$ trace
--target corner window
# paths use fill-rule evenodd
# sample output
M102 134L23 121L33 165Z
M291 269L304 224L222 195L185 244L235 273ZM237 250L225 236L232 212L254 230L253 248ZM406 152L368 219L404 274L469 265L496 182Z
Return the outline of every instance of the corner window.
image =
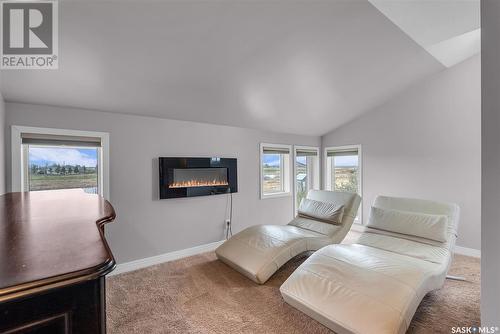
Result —
M277 197L290 195L290 157L291 147L288 145L266 144L261 144L260 158L261 166L261 198Z
M326 164L325 187L328 190L343 192L349 192L356 193L362 196L361 146L359 145L354 145L352 146L331 147L325 148L325 162ZM362 220L361 213L361 207L356 220L360 224Z
M80 189L86 193L97 194L107 198L109 193L108 168L108 146L109 138L107 133L57 129L50 129L12 126L12 191L34 191L68 189Z
M319 148L303 146L295 146L294 150L295 154L294 164L295 176L295 211L296 213L302 199L306 197L308 191L312 189L319 189Z

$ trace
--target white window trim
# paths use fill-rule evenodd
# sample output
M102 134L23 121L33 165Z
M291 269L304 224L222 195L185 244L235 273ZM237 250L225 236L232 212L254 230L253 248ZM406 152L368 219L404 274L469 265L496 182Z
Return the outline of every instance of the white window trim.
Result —
M260 177L260 199L265 199L283 197L288 197L292 195L291 186L290 188L291 179L291 175L290 171L292 170L290 166L292 153L292 145L282 144L260 143L259 165ZM270 194L265 194L263 188L263 163L262 165L263 157L263 151L264 147L271 147L287 149L290 151L289 156L288 161L283 164L284 169L282 171L284 175L283 180L285 183L283 184L284 188L283 192L274 193Z
M357 144L355 145L331 146L324 148L323 157L323 185L325 190L331 190L330 183L331 185L331 176L328 172L328 158L327 153L328 151L356 149L358 150L358 159L359 177L360 175L359 184L359 195L361 198L361 202L359 212L359 216L353 222L357 224L363 225L363 165L362 144Z
M313 177L310 179L308 174L308 184L312 180L313 184L312 185L312 189L320 189L320 168L321 164L320 160L320 148L315 146L310 146L294 145L293 153L293 157L292 161L293 165L293 198L294 216L297 212L298 206L296 202L297 187L296 176L297 170L296 162L297 154L297 150L303 149L314 150L317 152L317 163L313 166L314 170L312 171Z
M23 150L21 133L29 133L55 135L77 136L86 137L93 137L101 139L101 150L99 150L99 160L98 183L101 187L99 194L109 201L109 133L104 132L88 131L50 128L46 128L22 126L12 125L11 130L11 191L16 192L24 191L25 176L23 167L26 162L22 162L23 156Z

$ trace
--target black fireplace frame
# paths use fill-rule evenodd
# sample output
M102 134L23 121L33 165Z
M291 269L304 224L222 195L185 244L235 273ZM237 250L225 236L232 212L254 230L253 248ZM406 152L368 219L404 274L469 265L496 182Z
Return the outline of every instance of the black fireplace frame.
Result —
M237 158L203 157L159 157L159 195L160 199L164 199L190 197L215 195L222 194L233 193L238 191L237 182ZM227 168L227 177L228 185L206 186L188 187L170 188L169 185L172 180L173 169L204 169L207 168Z

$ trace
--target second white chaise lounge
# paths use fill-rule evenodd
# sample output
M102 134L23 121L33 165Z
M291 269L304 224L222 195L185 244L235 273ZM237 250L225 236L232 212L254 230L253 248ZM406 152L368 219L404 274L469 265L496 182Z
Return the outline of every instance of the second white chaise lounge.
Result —
M284 264L289 260L302 252L320 249L324 246L341 242L349 231L356 215L361 199L357 194L340 192L312 190L308 193L299 210L299 215L287 225L259 225L250 227L236 234L215 250L217 258L257 283L263 284Z
M318 250L296 269L280 288L281 294L286 302L315 319L339 334L404 334L408 328L415 312L423 297L429 292L442 287L451 263L456 237L459 214L458 205L417 199L397 198L380 196L376 200L372 209L367 229L360 237L356 244L331 245Z

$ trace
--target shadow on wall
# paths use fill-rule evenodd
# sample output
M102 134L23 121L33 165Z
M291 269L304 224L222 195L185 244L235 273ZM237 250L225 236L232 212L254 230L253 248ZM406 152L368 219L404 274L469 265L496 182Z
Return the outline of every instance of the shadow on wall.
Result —
M152 200L154 201L158 201L159 199L159 159L157 158L153 158L152 161Z

